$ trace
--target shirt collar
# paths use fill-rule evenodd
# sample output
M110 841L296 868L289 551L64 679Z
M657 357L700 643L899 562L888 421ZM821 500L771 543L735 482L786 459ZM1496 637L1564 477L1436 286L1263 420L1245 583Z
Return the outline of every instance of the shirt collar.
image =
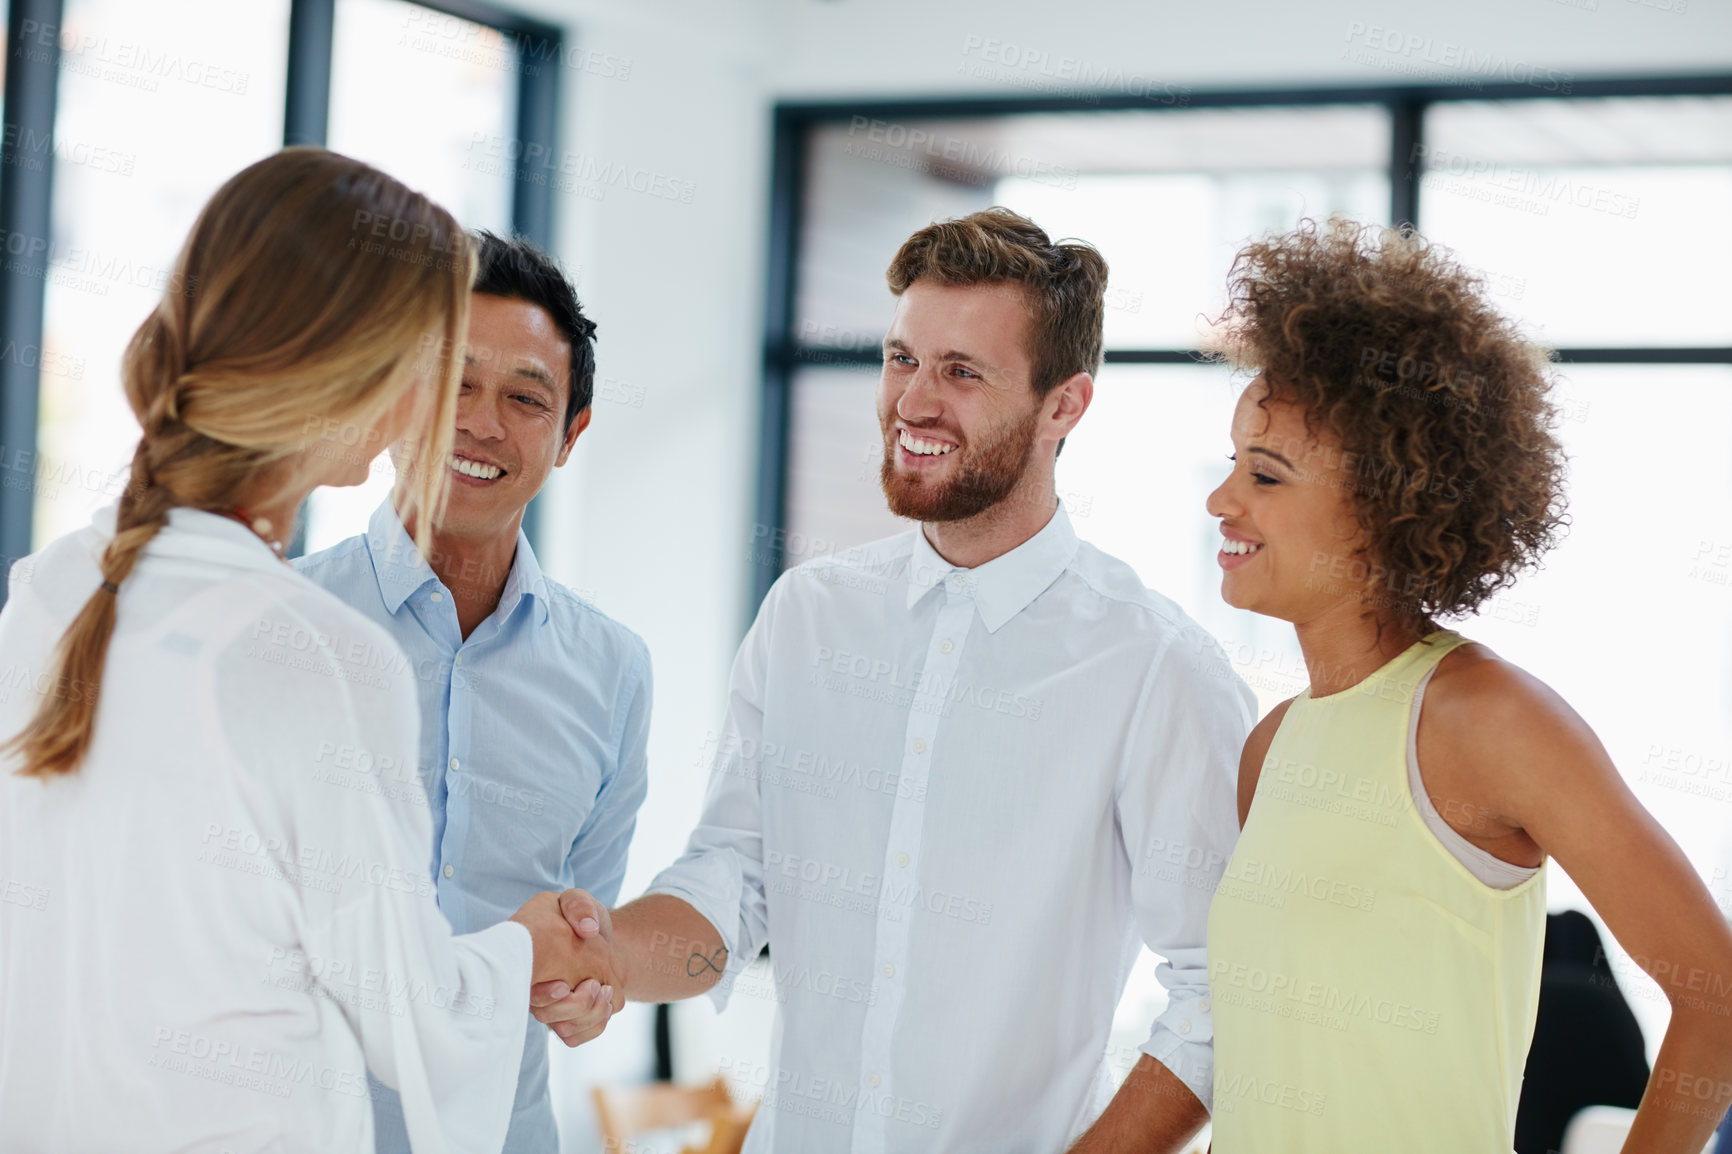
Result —
M251 569L270 570L283 567L283 560L250 528L229 517L193 508L175 507L170 510L167 523L148 542L142 553L143 559L167 559L222 564ZM115 535L118 510L117 502L99 510L93 515L93 524L107 541Z
M972 569L959 568L944 560L926 539L923 529L916 531L910 561L907 604L910 609L930 590L941 585L971 594L988 632L995 632L1055 582L1075 557L1079 541L1061 503L1045 527L1032 538L1001 556Z
M374 512L369 522L366 542L386 610L394 615L408 599L429 583L442 584L407 532L388 496ZM548 620L547 582L526 536L519 528L514 559L503 590L498 612L502 621L513 612L524 595L533 597L539 624Z

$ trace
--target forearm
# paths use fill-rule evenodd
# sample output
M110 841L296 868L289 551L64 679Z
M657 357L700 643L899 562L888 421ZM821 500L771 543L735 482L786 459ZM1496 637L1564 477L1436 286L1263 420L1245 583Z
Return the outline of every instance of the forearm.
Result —
M1658 1154L1699 1154L1732 1102L1732 1019L1714 1012L1725 1008L1723 999L1704 999L1703 1007L1681 1007L1674 1001L1674 1012L1637 1115L1623 1149Z
M1073 1146L1069 1154L1178 1154L1209 1120L1209 1114L1193 1092L1163 1064L1143 1054L1096 1123Z
M613 949L623 976L626 1000L655 1003L680 1000L705 993L719 981L728 959L727 950L714 926L686 901L668 894L647 894L612 913Z

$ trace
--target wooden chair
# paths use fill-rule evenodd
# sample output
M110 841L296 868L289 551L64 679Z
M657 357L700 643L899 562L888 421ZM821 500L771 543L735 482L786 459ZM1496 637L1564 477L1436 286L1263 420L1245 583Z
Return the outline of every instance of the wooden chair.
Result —
M681 1154L740 1154L756 1109L756 1103L743 1109L733 1108L729 1114L713 1116L712 1121L712 1131L709 1141L703 1145L686 1147Z
M712 1128L707 1144L687 1147L681 1154L739 1154L756 1106L740 1110L734 1103L724 1080L719 1077L707 1086L683 1086L662 1082L630 1087L595 1087L592 1092L605 1154L620 1154L628 1149L631 1138L650 1132L687 1126L700 1121L710 1121Z

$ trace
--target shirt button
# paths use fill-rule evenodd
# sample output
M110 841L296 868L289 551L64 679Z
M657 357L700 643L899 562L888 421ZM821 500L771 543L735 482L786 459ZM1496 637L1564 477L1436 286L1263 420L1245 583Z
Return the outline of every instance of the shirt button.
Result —
M459 769L460 763L460 759L456 757L452 757L449 761L449 767L451 770L455 770Z
M917 754L921 754L925 752L927 747L923 739L915 739L912 746L913 750Z
M1178 1028L1178 1032L1182 1035L1189 1035L1192 1031L1192 1023L1187 1019L1180 1021Z
M450 879L454 874L454 867L447 863L443 868L443 876Z
M1198 1010L1202 1013L1209 1013L1211 1009L1211 1003L1209 999L1205 998L1200 1000L1198 1004Z
M896 864L900 867L904 867L908 866L910 859L908 854L904 852L896 854Z
M887 978L892 978L895 974L895 967L891 964L887 963L883 965L881 973Z
M433 591L430 596L430 600L435 603L439 603L443 601L444 598L442 593L438 591Z
M454 667L461 667L463 660L462 655L458 654L454 659Z
M875 1073L869 1076L868 1081L869 1085L875 1088L881 1085L881 1076Z
M939 648L941 652L947 654L954 650L954 643L949 639L945 639L941 641Z

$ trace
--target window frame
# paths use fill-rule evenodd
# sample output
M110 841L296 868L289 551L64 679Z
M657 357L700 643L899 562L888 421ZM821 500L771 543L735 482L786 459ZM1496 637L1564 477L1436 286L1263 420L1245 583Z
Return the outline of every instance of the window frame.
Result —
M794 379L805 366L877 365L880 357L871 349L820 348L800 343L796 331L803 210L809 166L808 144L811 130L861 117L887 121L926 119L987 119L1041 113L1099 113L1143 111L1151 115L1180 115L1198 109L1339 105L1382 106L1390 116L1389 221L1420 226L1419 198L1426 113L1433 105L1461 101L1570 100L1616 97L1732 96L1732 72L1691 75L1574 79L1567 94L1516 83L1464 87L1432 84L1191 91L1182 107L1153 106L1143 98L1122 93L1057 97L962 97L933 100L783 102L774 107L759 459L754 503L755 537L765 545L750 556L748 622L782 570L789 493L788 462ZM1557 361L1568 364L1732 364L1732 346L1558 347ZM1187 364L1202 359L1196 349L1108 347L1103 357L1107 364Z

